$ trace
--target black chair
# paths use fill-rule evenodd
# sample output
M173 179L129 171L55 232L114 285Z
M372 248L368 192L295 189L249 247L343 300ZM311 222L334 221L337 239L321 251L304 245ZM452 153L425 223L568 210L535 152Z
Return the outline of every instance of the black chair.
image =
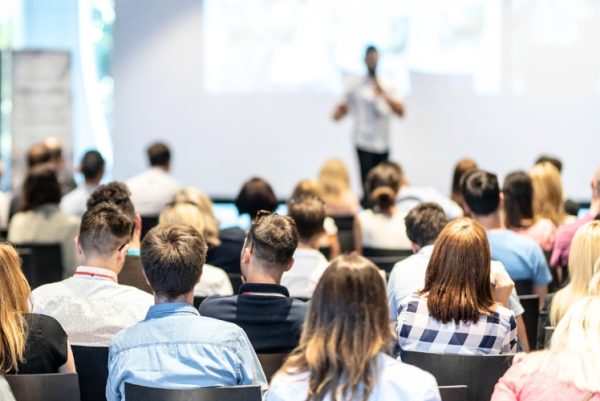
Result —
M365 247L363 250L363 256L368 259L376 265L387 273L390 273L394 266L397 262L402 260L413 254L413 250L406 250L396 249L392 250L388 249L382 249Z
M80 401L80 394L78 380L78 375L75 373L63 374L60 373L56 374L28 374L6 375L3 377L7 380L16 401Z
M194 301L193 301L195 309L196 308L198 308L202 302L206 299L206 297L200 296L194 296Z
M125 382L125 399L128 401L261 401L261 390L259 385L249 386L219 387L202 387L183 390L146 387Z
M289 354L287 353L273 353L271 354L257 354L259 360L268 382L270 382L273 376L281 367Z
M241 273L227 273L232 285L233 290L235 295L239 294L239 289L243 282Z
M462 398L466 401L490 400L495 385L510 366L514 355L466 355L440 354L409 351L402 351L401 358L403 362L416 366L431 373L436 379L439 386L447 386L466 385L468 389L468 398Z
M340 245L341 253L349 253L355 250L354 235L354 216L342 216L334 217L332 216L337 227L338 231L338 238Z
M143 239L146 234L153 228L158 225L159 217L160 216L152 215L148 215L144 216L141 216L142 223L141 232L141 239Z
M533 294L533 282L530 280L514 280L516 292L520 295L528 295Z
M526 328L529 345L531 350L537 349L537 338L539 318L539 295L519 295L519 300L525 310L522 316Z
M77 346L73 345L72 348L74 359L79 378L79 386L81 397L81 401L106 401L105 393L106 389L108 374L108 347Z
M23 243L15 245L22 260L22 270L32 289L42 285L63 280L63 267L61 245L57 243L48 244L34 243Z
M468 399L468 387L464 385L458 385L454 386L439 386L439 389L442 401L464 401Z
M548 349L550 346L552 336L555 329L555 327L545 327L544 330L544 349Z
M0 241L5 242L7 241L8 235L8 230L4 229L1 229L0 232Z

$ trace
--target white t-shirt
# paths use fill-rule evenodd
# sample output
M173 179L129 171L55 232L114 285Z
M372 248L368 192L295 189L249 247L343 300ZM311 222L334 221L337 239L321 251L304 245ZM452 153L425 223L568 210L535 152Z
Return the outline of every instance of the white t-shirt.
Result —
M60 210L65 213L73 215L81 218L87 209L87 201L90 196L95 190L98 186L91 186L84 184L82 184L68 193L63 196L60 202L59 206Z
M126 183L132 194L131 199L134 205L136 212L143 216L148 216L159 215L166 204L172 202L176 193L182 188L181 184L165 171L160 168L153 167L137 175L130 178Z
M291 297L306 298L311 298L314 291L319 280L329 264L324 255L316 249L297 248L294 254L294 263L291 269L283 274L281 281L281 285L287 287Z
M231 282L226 272L222 269L208 264L204 264L201 275L200 282L194 287L194 296L205 297L212 295L229 296L234 294Z
M389 122L392 111L388 104L382 96L376 94L373 80L369 77L363 77L352 83L346 92L345 98L345 102L354 118L354 124L353 135L356 146L362 150L378 153L386 152L390 149L389 130ZM380 85L387 93L393 93L393 89L389 86L379 77L378 80Z
M371 208L360 212L357 216L359 222L363 247L383 249L392 249L396 250L403 249L407 250L411 248L411 243L406 233L406 229L404 219L406 215L397 211L391 215L374 212Z

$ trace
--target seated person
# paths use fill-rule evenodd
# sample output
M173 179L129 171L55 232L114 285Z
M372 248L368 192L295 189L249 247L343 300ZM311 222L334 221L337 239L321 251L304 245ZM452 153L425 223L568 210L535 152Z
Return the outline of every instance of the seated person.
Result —
M308 399L332 399L331 394L345 394L344 400L366 400L370 401L413 400L426 401L441 400L435 379L428 373L389 356L388 352L394 340L390 331L388 319L389 312L386 306L384 284L377 268L366 259L355 254L341 256L335 259L324 274L315 291L299 346L293 352L273 379L268 395L268 401L304 401Z
M491 258L489 245L484 228L478 223L468 218L460 218L451 222L443 229L435 243L432 255L427 269L424 288L419 292L400 301L397 330L399 345L402 350L471 355L491 355L516 352L517 329L513 312L505 307L513 287L513 283L492 285L490 279ZM494 300L501 300L502 305Z
M105 162L101 154L97 150L92 150L85 153L81 161L79 169L83 176L85 181L76 188L63 196L59 205L61 210L65 213L74 215L80 218L87 209L86 203L89 197L96 189L99 186L105 171Z
M144 272L154 292L155 305L151 307L143 321L118 333L111 342L109 350L109 374L106 391L107 401L124 401L124 382L153 387L185 389L199 387L250 385L260 385L266 390L266 380L260 364L244 331L236 325L201 316L193 306L193 289L201 278L207 247L202 235L195 229L189 226L162 224L149 231L142 242L141 255Z
M497 175L481 170L471 170L465 174L461 184L461 188L465 202L465 207L469 214L486 229L493 259L502 262L512 280L531 280L533 284L532 292L539 296L539 306L542 310L548 289L548 284L553 280L546 259L540 246L533 240L505 228L502 221L501 212L503 205L503 198L500 191Z
M322 193L322 197L325 203L325 209L328 216L353 216L357 214L360 208L359 200L350 187L350 180L347 168L343 161L338 159L330 159L325 162L321 168L318 178L318 184Z
M464 200L460 188L460 184L462 177L467 171L478 168L477 163L473 159L469 158L463 158L458 161L455 166L452 179L452 186L450 199L456 204L463 208Z
M154 303L151 295L133 287L118 284L117 277L124 263L133 226L131 219L114 205L103 203L85 212L82 218L79 235L77 239L77 246L84 259L83 264L77 268L73 276L60 282L43 285L34 290L31 295L34 312L51 316L60 322L69 336L73 344L89 346L108 346L112 337L119 331L143 319L148 309Z
M316 197L300 197L292 199L289 203L288 214L295 222L298 232L298 246L293 256L294 262L292 268L284 273L281 280L281 285L285 286L292 297L301 298L310 298L321 276L329 264L326 258L319 250L320 239L325 235L323 224L325 217L324 203Z
M273 214L259 215L250 229L242 254L241 269L246 282L240 287L240 295L229 297L210 296L198 308L203 315L234 323L244 329L257 353L281 353L291 351L298 343L303 323L308 307L307 303L289 297L289 290L280 284L283 273L292 268L294 261L293 256L298 243L298 235L295 223L290 217Z
M263 210L273 212L277 209L279 203L270 184L262 178L254 177L245 182L235 200L235 206L237 207L239 215L248 214L252 222L255 219L259 212Z
M366 180L365 187L368 193L368 199L373 208L360 211L354 221L355 248L360 254L364 248L389 249L398 250L402 249L407 250L411 248L410 241L407 236L404 218L406 213L400 212L396 205L396 199L401 183L400 167L390 162L384 162L373 168L369 173Z
M38 314L30 313L30 287L21 270L20 259L16 250L10 244L4 243L0 245L0 312L2 319L0 326L0 374L17 374L72 373L76 371L70 345L67 340L67 335L59 323L52 317ZM5 399L0 392L0 401Z

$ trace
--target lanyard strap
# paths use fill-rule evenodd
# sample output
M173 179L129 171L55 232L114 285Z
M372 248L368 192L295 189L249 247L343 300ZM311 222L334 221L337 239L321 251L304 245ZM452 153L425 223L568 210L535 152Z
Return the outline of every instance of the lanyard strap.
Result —
M86 272L84 271L74 272L74 276L89 276L93 278L96 277L110 280L114 282L117 282L114 277L109 275L98 273Z

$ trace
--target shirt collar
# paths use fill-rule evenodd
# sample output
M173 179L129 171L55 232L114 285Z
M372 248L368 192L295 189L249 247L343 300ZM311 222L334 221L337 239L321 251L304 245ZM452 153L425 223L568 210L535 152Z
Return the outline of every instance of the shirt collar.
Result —
M117 283L118 281L118 275L113 271L109 269L99 267L85 266L78 266L74 275L74 276L80 278L89 278L97 280L101 280L110 281Z
M433 244L429 245L427 245L422 247L417 253L426 256L431 256L433 251Z
M287 288L281 285L274 284L254 283L245 283L240 286L240 294L243 295L273 296L278 297L289 297L289 292Z
M190 314L200 316L198 310L191 305L186 303L165 303L161 304L157 304L150 307L147 313L145 320L147 320L164 317L169 315L178 314Z

